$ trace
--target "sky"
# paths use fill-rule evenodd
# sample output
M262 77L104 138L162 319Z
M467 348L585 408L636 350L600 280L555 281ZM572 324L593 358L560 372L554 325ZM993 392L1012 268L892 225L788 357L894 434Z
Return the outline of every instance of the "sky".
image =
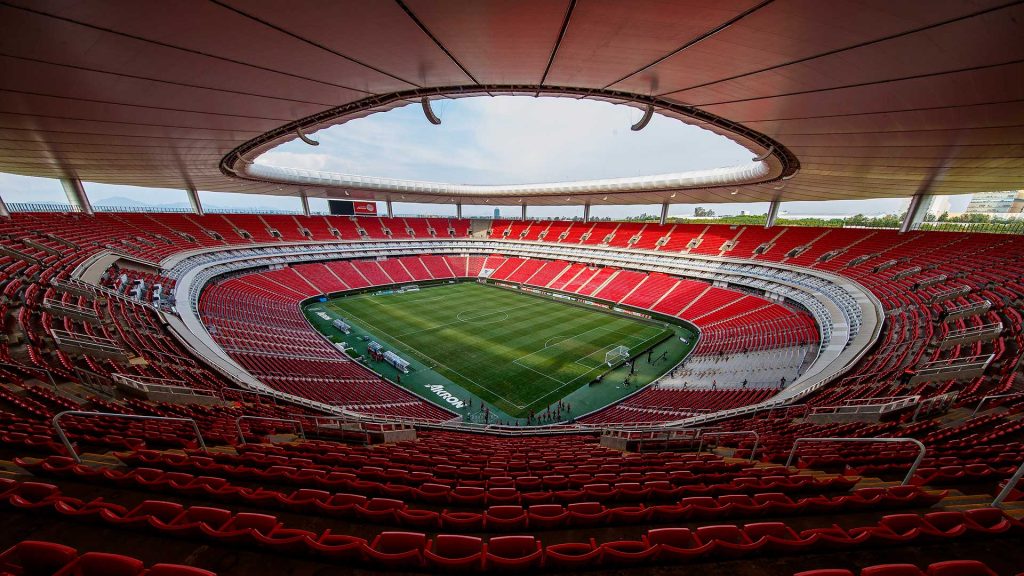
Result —
M331 127L310 135L321 144L315 148L295 139L257 158L258 163L365 175L468 184L513 184L637 176L747 164L753 153L724 137L657 114L643 131L633 133L629 127L643 115L639 109L591 100L502 96L436 100L432 106L442 120L440 127L427 123L418 103ZM85 182L85 188L93 204L127 204L126 198L142 204L187 207L186 192ZM59 180L0 174L0 196L7 202L66 202ZM904 201L891 199L843 202L796 202L783 204L782 212L792 214L878 214L899 212ZM265 208L299 210L298 198L200 192L207 208ZM627 206L619 207L594 207L591 214L598 217L657 214L659 206ZM398 215L434 214L454 215L454 206L427 204L394 204ZM718 214L765 213L768 204L738 204L709 204ZM581 215L582 207L537 207L528 208L529 214L540 217ZM464 206L465 216L490 216L495 206ZM670 215L692 215L693 205L672 205ZM951 211L963 210L970 196L952 197ZM504 206L503 216L519 215L519 206ZM324 200L311 200L312 209L327 209Z

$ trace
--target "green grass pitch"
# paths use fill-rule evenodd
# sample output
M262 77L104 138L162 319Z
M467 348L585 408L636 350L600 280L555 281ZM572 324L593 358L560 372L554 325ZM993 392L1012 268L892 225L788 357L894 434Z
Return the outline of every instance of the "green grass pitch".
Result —
M326 304L327 308L365 330L387 347L410 359L414 359L512 416L523 417L530 411L543 408L589 382L609 368L605 363L605 353L619 345L625 345L635 354L672 335L673 331L656 324L514 291L470 283L459 283L409 292L384 295L362 295L338 298Z

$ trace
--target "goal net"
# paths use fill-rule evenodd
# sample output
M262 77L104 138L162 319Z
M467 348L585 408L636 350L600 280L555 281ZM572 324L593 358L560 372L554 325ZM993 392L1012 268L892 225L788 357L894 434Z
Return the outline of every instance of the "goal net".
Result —
M629 348L625 346L619 345L608 351L605 356L605 363L610 367L629 359Z

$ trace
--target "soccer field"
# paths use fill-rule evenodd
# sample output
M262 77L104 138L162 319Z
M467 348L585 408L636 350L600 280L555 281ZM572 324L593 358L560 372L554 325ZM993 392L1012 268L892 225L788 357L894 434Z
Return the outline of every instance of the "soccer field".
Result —
M618 346L625 346L636 354L673 335L672 327L505 289L471 283L460 283L428 288L415 292L380 295L367 294L335 299L321 306L364 330L387 347L443 376L513 417L523 417L531 410L540 410L589 382L607 370L606 353Z

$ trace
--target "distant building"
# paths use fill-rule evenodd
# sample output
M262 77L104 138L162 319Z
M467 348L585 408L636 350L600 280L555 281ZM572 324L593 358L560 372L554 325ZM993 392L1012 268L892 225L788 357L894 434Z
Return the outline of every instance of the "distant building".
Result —
M1019 190L1015 191L1003 191L995 192L975 193L967 207L964 213L973 214L979 213L994 214L1019 214L1024 212L1024 190Z
M498 208L494 208L493 213L493 218L495 218L496 219L500 217L500 209Z

